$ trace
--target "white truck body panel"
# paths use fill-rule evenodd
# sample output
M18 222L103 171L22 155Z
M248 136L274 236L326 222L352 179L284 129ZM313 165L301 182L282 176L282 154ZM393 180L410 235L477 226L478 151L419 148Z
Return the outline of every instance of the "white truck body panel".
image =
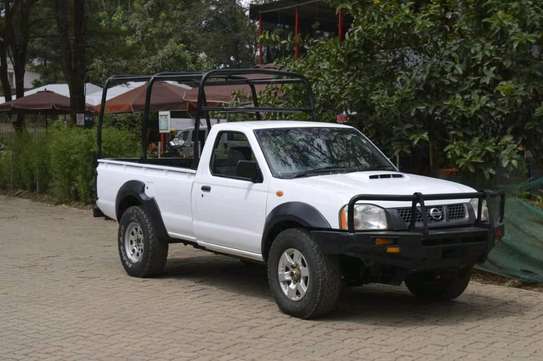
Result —
M213 126L203 150L197 171L191 169L152 165L104 159L99 160L97 189L98 197L97 205L107 217L116 218L115 209L116 196L123 184L132 180L138 180L146 185L145 194L156 200L168 234L172 237L195 242L210 250L262 260L261 244L266 218L275 207L287 202L302 202L315 207L335 230L339 228L339 211L356 194L386 194L411 195L415 192L438 194L473 192L472 188L454 182L397 172L373 171L314 176L296 179L279 179L273 177L254 133L255 129L298 127L348 127L343 125L324 123L281 121L260 121L217 124ZM250 144L263 176L263 183L257 183L212 175L210 169L210 159L217 133L226 130L244 133ZM372 201L371 203L385 208L396 207L409 207L411 203ZM369 175L400 173L402 178L370 179ZM429 201L428 205L466 202L470 200ZM201 191L202 186L212 187L210 192ZM277 195L278 190L282 192L282 196Z
M126 182L134 180L142 181L146 186L145 193L150 197L156 199L165 225L168 232L172 237L191 240L195 239L192 224L192 213L190 199L196 171L190 169L134 163L132 162L101 159L98 166L98 182L97 186L98 194L97 205L107 217L116 219L115 208L116 197L120 189Z

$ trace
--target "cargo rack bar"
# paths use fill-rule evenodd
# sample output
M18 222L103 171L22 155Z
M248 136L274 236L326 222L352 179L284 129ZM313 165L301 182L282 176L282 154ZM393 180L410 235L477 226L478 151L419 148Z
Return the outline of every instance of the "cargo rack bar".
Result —
M150 114L153 86L156 81L174 81L193 86L198 88L198 97L196 102L195 121L195 134L199 133L201 119L205 117L207 128L211 129L210 112L239 113L254 113L257 120L263 119L261 113L307 113L314 122L316 120L314 95L309 82L303 75L297 73L272 69L252 68L245 68L241 69L221 69L204 72L163 72L152 75L119 75L108 78L103 89L100 112L97 127L97 158L102 157L102 131L108 88L115 84L133 81L146 81L146 95L141 135L142 145L141 151L143 160L147 159L147 146L149 142L148 130L150 126ZM307 107L259 107L258 97L256 89L256 85L282 85L285 84L302 84L306 91ZM247 85L250 89L253 107L227 107L209 106L206 94L206 87L225 86L232 85ZM195 165L199 163L200 153L200 137L195 137L193 152Z

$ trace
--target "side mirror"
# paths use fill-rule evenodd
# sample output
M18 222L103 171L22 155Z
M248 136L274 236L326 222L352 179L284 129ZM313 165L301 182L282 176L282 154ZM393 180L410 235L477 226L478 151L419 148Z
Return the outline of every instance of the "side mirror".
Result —
M236 171L236 177L249 180L254 183L263 183L263 177L256 161L241 160L237 162Z

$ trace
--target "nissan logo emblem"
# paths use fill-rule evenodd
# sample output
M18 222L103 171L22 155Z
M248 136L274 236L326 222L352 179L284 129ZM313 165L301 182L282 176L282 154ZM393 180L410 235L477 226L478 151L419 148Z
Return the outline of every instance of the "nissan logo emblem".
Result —
M443 213L441 209L437 208L431 208L429 212L429 214L432 219L436 221L441 221L443 218Z

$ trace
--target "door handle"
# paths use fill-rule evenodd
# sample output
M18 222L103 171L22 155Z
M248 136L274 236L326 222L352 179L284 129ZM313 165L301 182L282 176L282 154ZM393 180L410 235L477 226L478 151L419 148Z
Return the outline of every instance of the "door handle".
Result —
M201 190L204 192L209 192L211 191L211 187L209 186L205 186L205 185L201 187Z

